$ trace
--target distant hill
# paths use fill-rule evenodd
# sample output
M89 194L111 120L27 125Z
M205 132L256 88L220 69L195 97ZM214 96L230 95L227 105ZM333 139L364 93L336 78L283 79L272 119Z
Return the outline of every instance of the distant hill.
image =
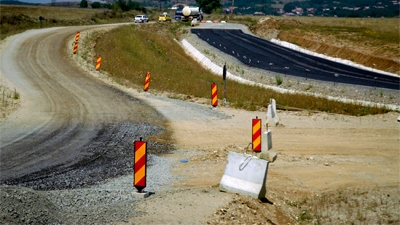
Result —
M400 2L397 0L317 0L220 0L222 5L222 12L229 14L232 7L232 1L234 1L234 14L241 15L272 15L295 16L315 16L338 17L376 17L399 17ZM156 1L140 0L132 0L145 7L149 7L167 9L177 4L177 0L160 0ZM17 0L0 0L0 4L27 5L36 5L38 4L21 2ZM70 2L67 4L61 3L51 3L57 6L70 7L77 7L77 4L70 4ZM196 0L186 0L181 2L193 6L197 5ZM109 2L114 2L118 0L106 0Z
M339 17L399 17L399 12L400 2L396 0L322 0L234 0L234 14L255 15L274 15L297 16L316 16ZM220 0L225 10L222 11L228 12L232 5L232 0Z
M34 3L21 2L19 1L8 0L0 0L0 4L15 5L38 5Z
M293 13L294 15L305 16L323 16L348 17L376 17L374 18L383 17L399 17L399 8L400 4L397 0L393 1L393 0L348 0L307 0L309 1L295 2L290 2L284 5L283 11L285 11L281 13Z

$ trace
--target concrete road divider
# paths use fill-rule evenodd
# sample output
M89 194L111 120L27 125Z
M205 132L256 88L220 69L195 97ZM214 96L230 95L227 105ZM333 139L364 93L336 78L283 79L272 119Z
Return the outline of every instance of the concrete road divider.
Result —
M237 193L251 196L251 197L260 199L265 198L266 192L266 181L268 169L269 161L263 160L251 155L247 155L234 152L229 152L226 166L225 171L220 183L220 189L221 191Z
M269 125L274 124L276 127L279 123L279 118L276 111L276 101L274 99L270 99L270 104L268 105L267 114L267 122Z
M263 133L263 137L262 148L260 156L261 159L264 159L272 163L273 162L277 159L277 155L275 151L273 151L272 146L272 132L271 130L267 130L269 131Z

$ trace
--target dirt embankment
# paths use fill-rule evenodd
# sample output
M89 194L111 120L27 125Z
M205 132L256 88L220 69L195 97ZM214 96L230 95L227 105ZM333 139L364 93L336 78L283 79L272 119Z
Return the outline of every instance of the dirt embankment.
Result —
M307 31L300 29L292 29L288 31L279 30L281 25L286 24L300 26L304 25L300 21L287 19L277 20L268 17L259 20L259 22L251 28L252 32L258 36L268 39L277 38L283 41L290 42L308 50L338 58L346 59L365 66L396 74L400 74L400 57L399 52L393 51L398 46L391 46L388 42L385 46L377 45L366 40L364 41L353 41L351 37L346 37L338 35L326 35L316 32Z

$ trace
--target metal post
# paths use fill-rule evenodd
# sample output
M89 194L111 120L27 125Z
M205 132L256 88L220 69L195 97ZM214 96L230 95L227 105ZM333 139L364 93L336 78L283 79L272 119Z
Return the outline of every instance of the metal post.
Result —
M285 78L286 76L286 70L289 70L289 67L284 67L285 71Z
M307 69L306 70L306 81L308 77L308 72L311 70Z
M335 87L336 78L340 77L339 76L339 74L335 73L334 76L334 85Z
M224 107L226 104L226 62L223 68L223 73L224 87L224 97L223 101Z

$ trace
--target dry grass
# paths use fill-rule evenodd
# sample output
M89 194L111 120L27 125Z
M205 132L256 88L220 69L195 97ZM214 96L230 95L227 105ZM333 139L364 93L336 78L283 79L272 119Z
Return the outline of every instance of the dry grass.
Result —
M134 17L135 11L126 12L103 9L93 9L71 8L60 7L38 6L22 6L0 5L0 27L1 29L0 38L3 39L8 36L22 32L29 29L35 29L48 27L63 26L97 24L132 21ZM42 16L42 20L38 19Z
M0 8L2 17L5 14L23 14L33 18L39 19L39 15L45 18L54 18L58 20L75 20L83 18L87 16L90 16L98 12L102 12L104 10L102 9L67 8L63 7L39 6L23 6L5 5L1 5ZM74 3L79 4L78 1Z
M288 23L282 22L280 28L280 29L292 32L296 30L303 32L309 32L318 33L324 36L334 36L340 39L357 43L360 42L366 45L384 47L395 54L398 57L400 57L400 51L399 53L400 43L399 44L400 36L400 27L398 18L329 18L319 17L315 18L309 17L300 17L290 18L284 17L278 19L281 21L289 21ZM297 23L289 22L294 20L299 22Z
M150 89L165 92L178 93L195 97L210 98L210 85L215 82L220 88L219 97L222 98L223 81L220 77L214 75L189 58L174 39L173 31L178 34L177 30L185 31L180 23L171 24L148 24L144 26L127 26L116 29L100 37L96 46L96 54L103 56L102 68L109 73L118 81L124 84L132 84L140 88L143 84L146 72L151 72ZM297 94L283 94L259 87L241 84L230 80L227 83L227 93L231 106L251 110L257 110L267 106L271 97L285 107L293 107L305 109L361 116L363 115L385 113L386 109L374 107L366 107L355 104L347 104L316 97Z
M16 89L12 90L11 90L7 87L0 84L0 121L4 118L11 112L17 108L20 104L20 94Z
M300 224L398 224L400 215L398 210L399 194L398 187L382 187L384 188L362 189L342 189L323 193L312 198L308 198L295 202L287 202L288 205L295 207L299 213L297 219Z

